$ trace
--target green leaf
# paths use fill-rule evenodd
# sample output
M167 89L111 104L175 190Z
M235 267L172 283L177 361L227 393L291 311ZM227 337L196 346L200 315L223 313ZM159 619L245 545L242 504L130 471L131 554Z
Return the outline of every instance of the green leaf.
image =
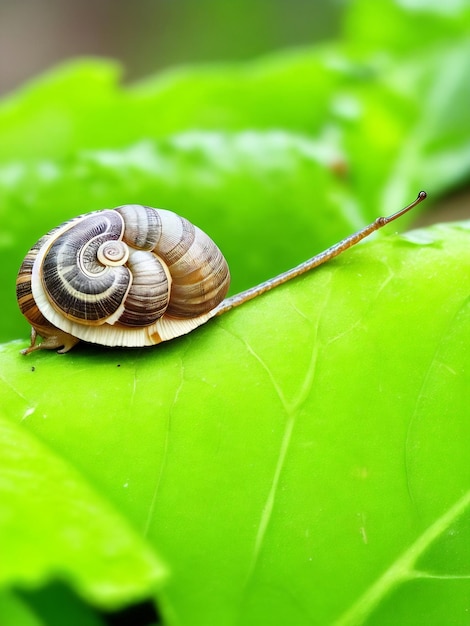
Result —
M171 573L167 586L159 592L159 601L170 624L312 624L360 625L410 623L465 625L470 581L470 473L468 467L470 365L466 348L470 339L470 282L469 223L451 226L441 226L363 245L331 263L212 322L188 336L154 348L137 350L105 349L83 345L63 357L50 352L19 356L20 342L4 346L0 359L2 375L1 403L9 419L47 443L113 504L162 555Z
M1 374L3 390L9 389L2 399L2 416L0 420L0 469L1 481L0 538L2 559L0 565L0 586L11 585L29 588L43 585L53 578L58 578L75 587L82 597L101 606L114 607L153 593L162 579L164 570L156 556L88 482L86 475L81 475L66 461L66 455L61 458L55 453L53 441L42 442L24 427L24 422L39 408L32 404L24 405L25 396L8 378L2 367ZM64 405L57 418L67 421L71 408ZM18 407L24 412L16 424L5 418L5 413L19 416ZM48 420L47 412L42 414L42 419Z

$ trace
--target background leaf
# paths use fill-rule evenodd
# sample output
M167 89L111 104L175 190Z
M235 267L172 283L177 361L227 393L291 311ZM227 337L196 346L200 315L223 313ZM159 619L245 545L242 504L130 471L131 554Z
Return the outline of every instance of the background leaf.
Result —
M419 0L385 0L379 4L366 0L351 4L350 9L345 15L344 26L347 40L354 43L355 47L363 53L375 56L378 51L402 57L421 50L454 43L456 39L466 39L470 22L470 8L466 0L457 0L443 4L436 0L425 1Z

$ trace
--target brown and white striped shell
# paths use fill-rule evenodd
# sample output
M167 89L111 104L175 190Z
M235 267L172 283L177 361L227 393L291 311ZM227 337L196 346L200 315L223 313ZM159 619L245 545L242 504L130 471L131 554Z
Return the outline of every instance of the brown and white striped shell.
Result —
M32 325L32 342L26 353L38 348L63 348L60 352L66 352L80 340L108 346L149 346L186 334L212 317L214 309L222 302L228 290L230 279L228 266L220 250L206 234L187 220L170 211L138 205L124 205L115 209L92 212L73 219L50 231L31 248L21 266L17 280L17 297L21 311ZM44 341L36 346L36 335L43 337Z

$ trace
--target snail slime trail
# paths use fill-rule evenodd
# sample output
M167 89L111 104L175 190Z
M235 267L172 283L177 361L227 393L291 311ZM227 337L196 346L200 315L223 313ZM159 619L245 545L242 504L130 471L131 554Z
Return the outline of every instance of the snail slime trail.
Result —
M81 215L64 223L43 236L28 252L20 268L16 283L17 299L21 311L31 325L31 344L21 353L28 354L39 349L55 349L60 353L66 353L81 340L105 346L138 347L154 345L188 333L214 317L222 314L328 261L410 210L426 198L426 193L422 191L414 202L389 217L379 217L369 225L294 268L230 298L225 298L229 287L230 275L227 263L218 247L204 232L184 218L170 211L139 205L127 205ZM44 340L37 344L38 335Z

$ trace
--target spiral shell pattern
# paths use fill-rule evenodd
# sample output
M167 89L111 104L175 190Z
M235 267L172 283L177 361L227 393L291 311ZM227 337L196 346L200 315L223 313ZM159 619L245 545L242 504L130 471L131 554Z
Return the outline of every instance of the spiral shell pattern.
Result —
M46 235L29 251L20 269L17 281L17 297L22 312L41 336L48 339L49 344L63 342L63 334L101 344L130 346L151 345L186 333L209 319L213 311L226 295L230 279L227 263L215 244L205 233L185 219L169 211L138 205L124 205L115 209L99 211L83 215L63 224ZM51 339L54 331L61 336L57 340Z

